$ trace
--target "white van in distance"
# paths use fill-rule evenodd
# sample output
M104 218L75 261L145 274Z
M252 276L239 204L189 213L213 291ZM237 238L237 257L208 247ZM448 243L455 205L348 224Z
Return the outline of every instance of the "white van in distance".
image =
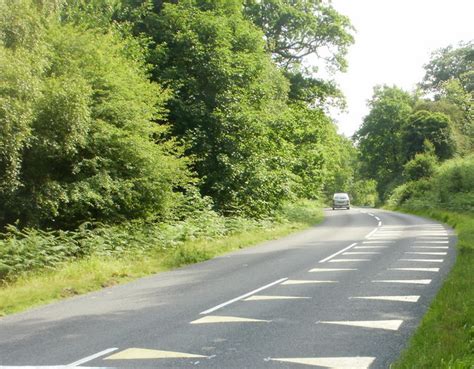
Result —
M334 210L337 208L343 208L350 209L350 199L348 194L346 193L334 193L333 198L332 209Z

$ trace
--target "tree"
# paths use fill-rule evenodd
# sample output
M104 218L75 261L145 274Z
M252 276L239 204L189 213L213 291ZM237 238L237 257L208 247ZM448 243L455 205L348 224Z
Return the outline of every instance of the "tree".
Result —
M418 111L410 116L407 123L402 128L402 145L405 158L405 162L413 159L416 154L421 153L425 151L425 141L429 141L434 146L434 154L441 160L445 160L450 158L456 153L456 145L453 136L453 132L450 120L448 116L444 114L425 111Z
M285 166L278 147L272 139L272 124L285 112L288 89L288 83L265 51L262 33L241 15L241 10L218 6L206 7L191 1L184 1L177 4L165 3L157 14L154 9L140 20L137 27L145 29L155 45L149 56L153 67L153 79L171 90L173 95L167 104L173 135L186 144L186 154L194 158L193 168L201 179L200 186L202 194L213 198L216 207L223 212L259 216L270 213L280 205L289 194L290 171Z
M287 69L299 64L310 54L316 55L319 59L323 59L337 69L344 69L346 65L345 55L348 47L354 42L351 33L353 29L348 18L338 13L328 1L312 0L247 0L244 5L245 13L253 23L264 31L267 50L272 53L277 63Z
M370 112L364 119L363 123L360 129L355 133L354 138L361 155L361 174L367 178L376 180L378 183L378 191L383 199L391 186L399 180L403 167L403 161L404 157L401 147L401 135L402 129L406 124L412 112L413 98L407 93L396 87L390 87L384 86L375 88L373 98L369 101Z
M16 35L21 37L5 37L0 41L1 61L0 80L7 82L0 92L0 117L2 130L0 165L0 200L3 205L0 220L2 224L20 220L21 225L48 227L74 227L85 221L117 222L126 219L154 217L160 219L166 218L182 197L175 189L188 185L187 160L179 158L180 148L175 143L162 139L166 128L155 123L164 118L164 105L169 96L168 92L147 79L147 70L142 62L130 57L128 47L132 45L112 30L106 34L58 22L58 15L45 19L34 0L23 0L19 3L10 2L7 9L14 11L18 21L0 21L0 35ZM17 11L20 4L24 11Z
M421 85L425 89L431 91L438 92L443 90L443 84L452 80L458 80L463 90L469 93L473 93L474 89L474 45L473 40L465 43L460 43L457 48L450 46L437 50L432 54L430 62L424 66L426 71L424 79Z

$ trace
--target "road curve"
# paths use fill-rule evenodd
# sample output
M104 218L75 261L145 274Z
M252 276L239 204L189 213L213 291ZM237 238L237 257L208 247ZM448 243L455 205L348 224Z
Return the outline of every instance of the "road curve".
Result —
M49 305L23 313L0 319L0 368L150 368L261 369L304 368L369 369L387 368L398 356L416 327L454 262L456 237L449 227L421 217L374 209L327 210L325 222L306 231L197 264Z

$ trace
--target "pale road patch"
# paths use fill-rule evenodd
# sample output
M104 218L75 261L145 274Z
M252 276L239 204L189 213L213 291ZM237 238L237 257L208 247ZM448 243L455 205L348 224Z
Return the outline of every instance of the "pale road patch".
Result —
M104 360L127 360L150 359L167 359L174 358L172 359L183 358L207 358L208 356L187 353L179 352L168 351L156 350L137 348L130 348L105 358Z
M323 358L272 358L269 360L275 361L293 363L306 365L313 366L317 366L324 367L332 369L368 369L375 359L375 357L343 357L345 358L337 357L327 357Z
M315 284L334 283L339 283L338 281L330 280L288 280L284 282L283 281L282 285L291 285L310 284Z
M416 295L411 295L407 296L361 296L349 297L349 299L355 299L374 300L390 301L407 302L416 302L419 300L420 296Z
M311 273L312 272L326 272L343 271L355 271L359 269L353 268L314 268L308 271Z
M399 259L399 261L417 262L425 262L436 263L440 263L444 262L444 259Z
M374 280L371 282L376 283L391 283L410 284L419 284L426 285L430 284L432 280L430 279L417 279L415 280Z
M303 299L311 299L311 297L290 296L281 296L263 295L254 295L242 301L259 301L278 300L284 300Z
M406 254L423 255L435 255L442 256L447 255L447 252L405 252Z
M371 261L371 259L335 259L328 261L331 263L336 263L353 262L358 262L367 261Z
M206 324L229 323L267 323L271 321L269 320L265 320L246 318L237 317L229 316L213 316L209 315L190 322L190 324Z
M439 272L440 268L388 268L388 270L397 271L415 271L432 272Z
M403 322L403 320L375 320L373 321L320 321L315 323L320 324L325 324L340 325L357 327L375 329L391 330L394 331L398 330Z

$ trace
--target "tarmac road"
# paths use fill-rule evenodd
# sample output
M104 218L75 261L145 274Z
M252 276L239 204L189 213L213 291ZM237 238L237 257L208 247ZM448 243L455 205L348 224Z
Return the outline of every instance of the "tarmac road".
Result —
M113 287L0 319L0 368L146 368L259 369L306 368L369 369L386 368L399 356L454 262L456 237L449 227L427 219L383 210L354 208L350 210L326 210L326 217L323 223L306 231L173 271L159 274L124 285Z

